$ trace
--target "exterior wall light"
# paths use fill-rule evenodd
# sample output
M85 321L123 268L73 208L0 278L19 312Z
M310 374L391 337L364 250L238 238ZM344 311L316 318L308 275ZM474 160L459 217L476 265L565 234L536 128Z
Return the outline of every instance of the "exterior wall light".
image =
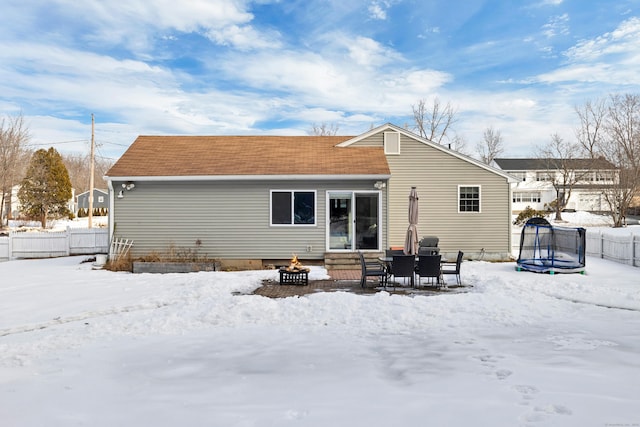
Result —
M386 183L383 181L377 181L376 183L375 181L374 187L379 190L386 187Z

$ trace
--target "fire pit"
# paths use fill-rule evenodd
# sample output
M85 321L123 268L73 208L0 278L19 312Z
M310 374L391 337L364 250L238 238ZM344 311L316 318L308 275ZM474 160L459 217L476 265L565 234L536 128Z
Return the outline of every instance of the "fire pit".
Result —
M299 261L295 253L292 258L289 266L285 267L281 267L279 271L280 275L280 285L308 285L308 274L310 270L309 268L303 266Z

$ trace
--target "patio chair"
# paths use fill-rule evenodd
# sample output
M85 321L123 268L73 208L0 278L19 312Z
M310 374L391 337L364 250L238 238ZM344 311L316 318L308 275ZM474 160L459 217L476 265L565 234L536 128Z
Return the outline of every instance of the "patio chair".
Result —
M378 277L379 284L386 287L387 277L387 272L385 268L381 263L372 261L366 261L362 252L359 252L359 255L362 273L360 281L360 285L364 288L366 283L367 277Z
M418 278L417 284L420 285L423 278L428 278L430 285L441 285L443 281L441 273L441 255L425 255L423 256L419 256L416 271Z
M410 282L412 287L414 286L415 274L415 255L394 255L392 259L391 267L391 271L390 273L395 279L400 278L404 278L406 282L406 278L410 278ZM394 283L394 289L395 287L395 281Z
M463 251L458 251L457 259L455 263L443 263L441 272L443 276L448 274L449 275L456 275L456 280L458 285L461 285L460 270L462 260L463 256Z

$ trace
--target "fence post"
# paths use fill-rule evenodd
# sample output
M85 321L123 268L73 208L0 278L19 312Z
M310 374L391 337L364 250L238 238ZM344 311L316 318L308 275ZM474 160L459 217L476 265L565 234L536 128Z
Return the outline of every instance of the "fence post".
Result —
M600 242L600 255L601 259L604 259L604 234L602 230L599 230Z
M66 256L70 256L71 248L71 227L69 226L67 226L65 234L66 246Z
M8 248L8 259L11 260L13 259L13 247L12 243L14 231L10 231L9 233Z
M630 233L630 241L629 239L630 248L629 252L630 256L629 264L632 266L634 266L634 234L632 233Z

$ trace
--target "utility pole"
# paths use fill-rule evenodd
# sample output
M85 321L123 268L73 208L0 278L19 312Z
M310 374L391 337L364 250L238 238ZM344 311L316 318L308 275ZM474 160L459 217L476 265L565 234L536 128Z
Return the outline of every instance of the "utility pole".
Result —
M90 160L90 171L89 194L89 200L88 223L88 228L92 228L93 212L93 204L94 182L94 173L95 165L94 167L95 159L95 147L94 130L95 126L94 115L92 112L91 117L92 126L91 131L91 137Z

